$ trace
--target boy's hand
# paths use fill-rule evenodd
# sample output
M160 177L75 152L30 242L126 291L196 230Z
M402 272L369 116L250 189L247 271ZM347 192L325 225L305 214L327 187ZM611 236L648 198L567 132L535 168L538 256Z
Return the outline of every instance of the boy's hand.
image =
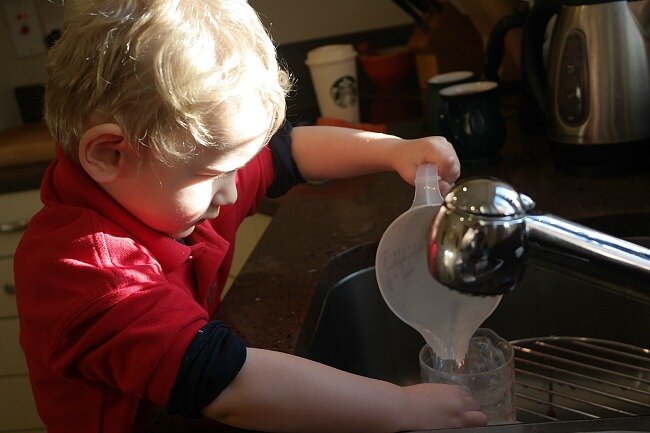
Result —
M413 185L415 180L416 170L419 165L426 163L435 163L438 167L438 173L441 178L439 184L442 195L446 194L450 190L450 185L454 183L460 175L460 164L453 146L443 137L439 136L428 137L406 140L400 140L394 147L391 159L394 169L407 182Z
M456 385L421 383L402 388L407 395L404 411L404 418L408 424L408 429L414 429L453 428L483 426L487 424L487 417L480 409L479 403L472 398L467 388Z

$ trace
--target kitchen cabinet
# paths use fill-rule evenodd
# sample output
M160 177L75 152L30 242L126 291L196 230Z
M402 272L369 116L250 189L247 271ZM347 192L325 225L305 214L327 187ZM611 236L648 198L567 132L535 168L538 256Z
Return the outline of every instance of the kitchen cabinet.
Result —
M273 217L260 213L248 217L244 220L238 229L236 239L234 254L232 264L226 284L222 292L222 298L225 296L259 240L271 221Z
M27 373L26 365L18 337L19 329L15 299L15 288L13 274L13 255L28 219L40 209L41 205L38 189L0 195L0 351L1 355L0 360L0 432L44 432L45 429L37 413Z

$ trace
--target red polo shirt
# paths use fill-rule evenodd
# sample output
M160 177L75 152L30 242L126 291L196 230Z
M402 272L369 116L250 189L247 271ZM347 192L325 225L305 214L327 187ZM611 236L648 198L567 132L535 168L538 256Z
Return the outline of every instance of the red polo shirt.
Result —
M231 264L236 230L243 219L254 212L257 204L272 183L274 172L270 150L266 148L237 174L238 201L222 208L216 220L202 222L189 237L188 247L146 226L115 202L77 165L65 159L60 152L45 174L41 196L45 208L32 218L15 254L14 267L20 325L20 341L24 350L39 414L50 432L94 431L123 432L139 429L155 405L166 407L183 355L198 330L205 325L216 308Z

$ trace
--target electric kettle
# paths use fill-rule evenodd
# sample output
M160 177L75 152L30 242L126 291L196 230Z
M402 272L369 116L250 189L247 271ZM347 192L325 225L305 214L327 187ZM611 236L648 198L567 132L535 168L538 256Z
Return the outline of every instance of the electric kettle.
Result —
M647 168L650 161L650 29L650 1L602 0L573 0L555 1L537 0L527 15L522 39L522 60L524 81L540 108L546 115L546 131L552 142L555 160L562 168L599 174L630 169L636 166ZM544 36L550 20L556 16L551 35L547 57L543 56Z

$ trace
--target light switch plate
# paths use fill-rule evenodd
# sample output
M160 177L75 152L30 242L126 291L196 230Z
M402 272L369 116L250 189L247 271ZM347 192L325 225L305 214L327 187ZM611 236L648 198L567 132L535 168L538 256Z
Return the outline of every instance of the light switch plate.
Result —
M18 56L30 56L44 53L46 49L43 37L43 34L36 9L32 0L10 0L8 1L3 1L5 16L10 32L12 42Z

